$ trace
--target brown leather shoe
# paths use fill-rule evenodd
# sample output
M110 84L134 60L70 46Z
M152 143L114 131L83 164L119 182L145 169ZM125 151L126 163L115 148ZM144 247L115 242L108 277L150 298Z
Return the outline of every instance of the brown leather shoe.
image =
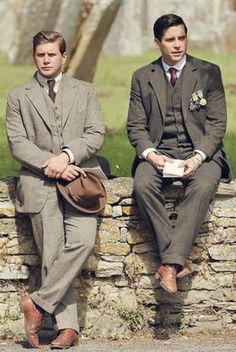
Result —
M189 266L187 261L185 261L184 265L177 274L177 279L182 278L190 274L191 274L191 270Z
M24 323L26 335L29 342L33 347L39 347L39 341L37 333L42 323L43 318L43 314L37 309L29 294L25 293L22 297L21 299L20 306L21 310L24 314Z
M176 270L174 266L175 265L170 265L164 264L166 265L162 265L159 267L155 276L156 278L161 280L160 283L161 287L167 291L171 293L175 293L177 292L176 275Z
M73 346L77 346L79 343L79 339L78 334L75 330L71 329L64 329L62 330L61 330L58 336L55 340L52 341L51 345L51 349L67 349Z

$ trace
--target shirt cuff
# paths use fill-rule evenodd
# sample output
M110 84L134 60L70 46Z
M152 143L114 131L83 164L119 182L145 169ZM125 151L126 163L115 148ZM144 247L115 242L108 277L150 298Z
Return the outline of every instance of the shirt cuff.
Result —
M62 151L66 153L68 155L69 159L69 164L73 164L75 160L74 156L72 152L69 148L62 148Z
M203 152L201 150L195 149L194 152L195 153L201 154L199 155L202 157L203 161L206 159L207 155Z
M149 153L153 152L157 153L157 150L156 149L151 147L152 148L148 148L143 151L140 157L142 159L146 159Z

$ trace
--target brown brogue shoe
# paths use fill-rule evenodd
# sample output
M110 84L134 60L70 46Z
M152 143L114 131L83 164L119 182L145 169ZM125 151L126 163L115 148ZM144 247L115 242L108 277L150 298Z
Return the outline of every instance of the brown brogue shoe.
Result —
M191 270L189 266L187 261L185 261L184 265L177 274L177 279L182 278L190 274L191 274Z
M62 329L64 330L60 330L58 337L54 340L52 341L51 345L51 349L67 349L73 346L77 346L79 343L79 338L78 334L75 330L71 329Z
M177 292L176 275L176 270L174 266L172 265L161 265L157 271L156 275L155 276L156 278L160 278L160 286L164 289L170 293L175 293Z
M32 346L36 348L39 347L39 341L37 333L42 323L43 318L43 314L37 309L29 294L25 293L22 297L20 302L20 306L21 310L24 315L24 324L26 335L28 340L31 345Z

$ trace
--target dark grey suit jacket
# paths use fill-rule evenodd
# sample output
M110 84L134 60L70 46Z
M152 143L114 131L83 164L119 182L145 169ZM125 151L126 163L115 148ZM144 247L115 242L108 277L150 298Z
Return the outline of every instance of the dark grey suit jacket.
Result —
M16 209L20 212L33 213L37 213L42 209L47 197L48 186L52 180L45 178L41 168L44 163L55 154L55 150L58 150L58 146L53 145L52 131L48 114L40 85L34 76L31 81L22 87L18 88L9 94L7 106L7 132L10 146L13 156L20 161L23 167L21 171L17 189ZM59 88L62 89L62 138L66 147L70 148L75 158L75 164L86 167L93 167L97 165L97 161L94 155L103 143L105 130L102 115L95 88L93 84L74 79L64 74Z
M230 180L230 170L227 164L222 140L224 136L226 128L226 106L224 90L222 82L220 70L217 65L187 55L187 61L183 71L182 92L182 109L184 121L188 132L193 144L194 149L198 149L202 151L207 155L207 159L213 159L222 166L222 180ZM161 57L159 59L144 67L136 71L133 75L132 79L130 100L127 124L128 135L131 143L136 149L137 156L134 165L134 169L140 160L139 157L145 149L158 147L162 137L164 126L164 120L166 113L166 79L162 64ZM201 106L198 110L190 111L190 103L191 95L200 90L207 102L205 106Z

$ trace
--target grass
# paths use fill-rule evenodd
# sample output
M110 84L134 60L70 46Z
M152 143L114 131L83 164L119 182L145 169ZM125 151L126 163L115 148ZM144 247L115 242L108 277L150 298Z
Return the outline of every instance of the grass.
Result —
M99 154L105 156L110 162L113 175L122 176L129 176L132 162L134 155L134 150L130 145L126 135L125 129L128 107L131 76L134 70L154 60L158 54L154 51L150 51L140 56L121 57L109 57L101 55L98 64L94 82L97 87L104 115L107 132L104 145ZM7 144L5 129L5 114L6 96L8 91L23 84L30 79L34 71L34 66L13 66L8 63L6 56L0 55L0 64L4 75L0 82L0 161L1 165L0 170L0 178L16 174L19 167L18 163L12 159ZM190 49L189 53L193 55L216 63L221 66L222 75L226 91L228 114L228 125L225 140L225 144L230 164L233 170L234 178L236 175L236 154L234 153L236 141L236 121L234 117L236 114L236 87L233 74L236 62L236 57L232 54L224 55L222 54L218 55L202 50Z

